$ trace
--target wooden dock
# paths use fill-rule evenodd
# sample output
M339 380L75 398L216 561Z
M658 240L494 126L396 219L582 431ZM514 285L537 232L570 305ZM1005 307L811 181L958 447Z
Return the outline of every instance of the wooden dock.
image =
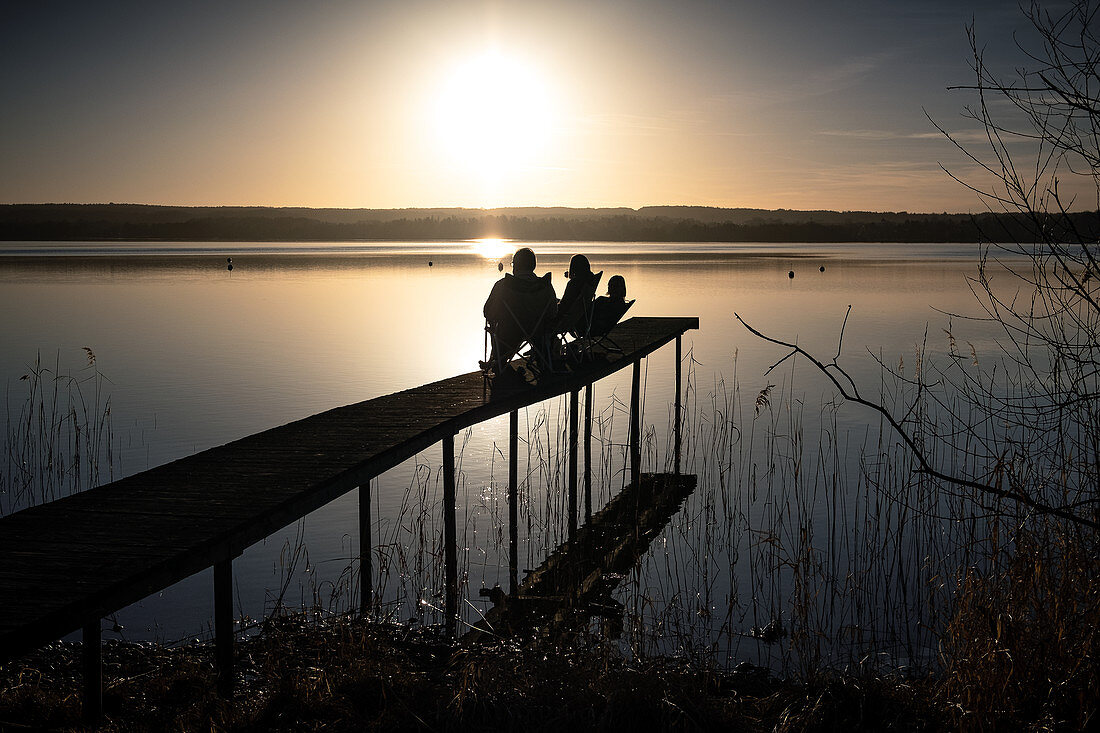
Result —
M513 490L517 409L566 393L571 393L570 511L576 521L577 394L598 380L633 364L631 438L633 475L638 476L638 374L640 360L666 344L676 341L677 407L680 403L680 338L687 330L698 328L698 318L633 318L618 325L611 334L624 353L606 355L568 373L545 376L538 384L508 389L490 389L478 371L348 406L337 408L229 443L82 493L0 518L0 552L6 561L0 568L0 663L83 627L86 657L87 694L95 695L100 618L209 567L215 569L215 634L227 690L231 684L232 634L231 561L248 546L375 477L438 442L443 442L445 534L454 537L454 435L469 426L511 412ZM369 491L360 491L363 575L369 582ZM454 542L447 540L448 617L455 616ZM363 607L370 603L370 584L363 586Z

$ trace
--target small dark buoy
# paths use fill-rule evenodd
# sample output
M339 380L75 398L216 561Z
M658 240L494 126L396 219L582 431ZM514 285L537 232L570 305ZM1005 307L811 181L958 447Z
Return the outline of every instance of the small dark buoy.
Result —
M504 267L503 262L498 262L498 271L503 271Z
M231 257L227 257L227 263L232 263L232 259Z
M819 269L820 272L824 272L826 268L822 265Z
M788 272L788 277L791 279L793 279L795 275L795 274L793 270Z
M428 264L429 267L432 267L433 265L433 261L429 261Z
M227 266L227 270L230 271L234 270L233 269L233 265L232 264L228 264Z

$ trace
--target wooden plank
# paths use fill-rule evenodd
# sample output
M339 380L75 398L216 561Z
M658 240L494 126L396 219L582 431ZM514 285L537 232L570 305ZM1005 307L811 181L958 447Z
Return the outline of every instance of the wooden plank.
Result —
M445 575L445 628L448 635L454 637L456 630L458 606L457 553L455 468L454 438L452 434L443 441L443 508Z
M592 411L593 388L592 383L585 386L584 442L584 460L585 468L583 485L585 506L585 523L590 522L592 515L591 487L592 471Z
M233 663L235 632L233 620L232 583L232 558L226 558L214 563L214 601L215 649L218 695L223 698L232 698L234 680Z
M683 422L682 413L682 337L678 334L675 340L675 385L674 414L674 474L680 474L681 470L682 436L682 426Z
M570 393L569 414L568 475L568 510L569 538L573 539L575 535L577 526L578 446L578 409L579 391L575 390Z
M509 593L514 594L517 588L518 562L518 411L513 410L509 414L509 452L508 456L509 466L508 470L509 474L507 495L509 522Z
M98 726L103 713L102 682L101 620L96 618L88 621L84 626L83 631L82 666L83 670L83 693L82 698L84 723L93 728Z
M640 444L640 360L635 360L632 366L632 382L630 404L629 447L630 453L630 479L634 484L639 480L641 463Z
M368 481L360 486L358 490L359 543L360 563L360 616L365 618L369 616L373 597L372 546L371 527L371 498L370 493L371 483Z

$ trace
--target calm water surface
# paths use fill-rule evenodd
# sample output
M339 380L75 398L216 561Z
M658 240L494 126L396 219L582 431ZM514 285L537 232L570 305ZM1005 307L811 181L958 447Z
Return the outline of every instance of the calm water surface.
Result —
M79 377L89 346L109 384L115 440L114 476L120 477L318 412L475 369L484 352L481 306L511 246L507 243L323 244L189 243L15 243L0 248L0 376L9 415L19 413L27 383L19 379L39 357ZM869 415L852 406L822 414L822 382L804 366L788 364L764 376L784 352L752 337L734 319L735 312L760 330L832 358L849 304L842 363L875 393L879 355L886 364L912 363L919 343L943 350L947 313L975 311L966 278L975 273L977 253L973 245L793 245L536 243L540 273L549 270L560 295L570 254L584 251L605 277L622 274L636 303L630 315L698 316L702 327L684 338L692 369L688 400L696 445L688 446L688 468L701 475L701 486L620 593L628 608L648 605L636 615L687 628L656 645L710 644L731 661L780 654L744 637L750 626L781 610L790 582L768 583L769 571L737 567L745 552L742 538L715 543L714 528L776 515L778 503L800 503L808 521L830 521L855 511L827 507L838 491L786 499L747 474L733 487L707 463L718 411L738 412L740 451L781 450L748 440L745 429L789 440L785 425L816 447L824 424L830 440L867 436ZM378 478L375 489L378 584L390 617L438 623L439 572L428 560L440 533L438 447ZM261 618L285 586L285 601L294 606L341 594L358 541L354 491L247 551L234 565L241 613ZM487 605L475 592L483 585L507 585L506 508L503 501L507 419L485 423L461 438L460 557L468 577L468 619ZM526 475L521 522L521 569L536 567L561 538L563 399L521 413L521 475ZM174 640L203 634L211 617L211 578L207 571L117 614L124 638ZM630 370L596 384L598 507L621 486ZM649 434L643 470L657 470L665 463L674 362L668 347L650 357L645 367L645 423ZM957 319L951 329L981 352L991 347L991 335ZM757 393L774 383L766 427L751 409ZM669 617L658 601L681 609Z

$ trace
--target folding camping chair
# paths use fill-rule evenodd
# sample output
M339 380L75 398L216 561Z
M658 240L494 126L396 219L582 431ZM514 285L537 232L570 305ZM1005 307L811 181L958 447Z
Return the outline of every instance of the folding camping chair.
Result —
M583 341L581 354L590 358L594 349L598 349L606 353L622 354L624 350L610 337L610 332L620 321L636 300L616 302L609 299L601 298L594 301L591 324L587 338L577 341Z
M567 356L577 350L571 346L577 340L587 338L591 329L593 312L593 301L604 271L600 271L593 276L575 300L569 305L565 311L559 311L555 330L558 341L557 348L560 353ZM571 336L573 341L568 341Z
M486 321L485 330L486 359L480 363L487 379L492 371L498 376L504 374L514 356L523 350L524 344L529 347L528 353L521 355L524 363L522 367L536 375L554 369L557 340L550 323L555 305L552 301L546 305L539 314L526 316L516 313L507 303L503 303L507 313L506 320L496 324ZM489 360L495 354L495 363Z

